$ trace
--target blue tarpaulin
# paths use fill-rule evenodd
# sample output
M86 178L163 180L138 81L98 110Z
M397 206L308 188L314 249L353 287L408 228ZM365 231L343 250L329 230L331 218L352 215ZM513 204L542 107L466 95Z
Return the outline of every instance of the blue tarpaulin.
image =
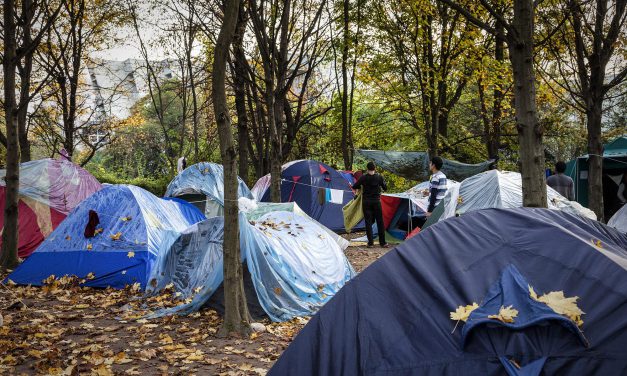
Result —
M292 212L269 212L250 223L243 213L239 215L241 258L249 270L257 297L262 308L273 321L280 321L313 314L356 274L336 241L316 222ZM222 246L224 221L222 217L212 217L191 227L173 240L169 249L160 252L161 257L152 275L156 280L155 292L171 283L184 299L194 297L191 303L157 312L154 316L178 313L187 314L199 309L211 298L223 281L223 253Z
M559 211L543 209L482 209L435 224L386 254L351 281L313 317L275 364L268 375L507 375L627 375L627 291L627 236L595 221ZM577 305L584 312L581 327L526 296L530 285L539 294L562 290L566 297L578 297ZM499 306L511 305L520 312L511 325L484 319L487 313L497 314ZM475 301L479 306L466 323L450 320L450 312Z
M86 279L85 286L122 288L126 285L138 282L145 287L163 241L206 217L193 206L185 202L161 199L138 187L125 185L109 185L82 202L36 250L36 251L7 278L19 284L42 285L43 280L54 274L57 278L67 275ZM99 224L95 226L98 230L94 237L89 238L85 237L85 230L90 217L89 211L94 211L98 216Z
M199 196L203 196L204 205L198 205L198 202L193 202L199 207L203 207L204 211L207 216L222 215L222 209L224 206L224 183L223 166L218 164L207 162L202 162L193 165L187 168L175 177L168 186L165 195L167 197L181 197L192 200L199 200ZM242 179L238 177L238 197L253 198L252 194Z

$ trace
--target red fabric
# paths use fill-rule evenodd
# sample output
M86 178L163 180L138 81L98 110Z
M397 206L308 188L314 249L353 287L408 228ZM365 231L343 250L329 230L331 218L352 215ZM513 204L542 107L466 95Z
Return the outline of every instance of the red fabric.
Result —
M355 181L359 180L359 179L363 174L363 172L361 171L357 171L353 173L353 178L354 176Z
M29 257L44 240L44 235L39 226L35 212L25 203L19 199L18 208L18 227L19 231L18 244L18 256L24 258ZM5 187L0 186L0 228L4 229L5 188ZM66 216L59 212L50 208L50 214L53 230L61 223ZM0 237L0 248L2 241Z
M88 222L85 228L84 232L84 236L87 238L91 238L95 236L96 226L100 223L98 215L95 211L91 210L89 210L89 215Z
M296 183L297 182L299 181L301 177L299 176L293 176L292 178L293 182L294 182L291 190L290 193L288 200L288 202L292 202L292 199L294 191L295 191Z
M323 165L319 164L319 169L321 174L329 173L328 172L328 171Z
M383 218L385 228L387 229L391 222L400 204L401 200L400 198L396 197L381 195L381 202Z
M413 230L413 231L408 234L405 240L407 240L413 237L419 233L420 232L420 228L418 227Z

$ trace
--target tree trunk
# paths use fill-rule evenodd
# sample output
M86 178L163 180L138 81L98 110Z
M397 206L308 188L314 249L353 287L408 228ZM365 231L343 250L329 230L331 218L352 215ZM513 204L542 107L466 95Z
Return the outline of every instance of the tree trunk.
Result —
M15 92L16 84L17 47L16 43L15 0L4 0L3 10L4 14L4 57L3 61L4 83L4 105L7 143L6 160L4 226L2 233L2 247L0 257L0 269L11 269L18 265L18 215L19 161L20 156L16 96Z
M501 85L503 78L501 74L497 74L493 92L493 106L491 128L491 132L488 149L488 158L496 160L495 165L498 165L499 154L498 154L501 142L501 133L502 103L504 96ZM499 21L496 26L495 47L495 60L500 63L504 60L504 27Z
M542 142L543 130L538 118L536 103L536 96L535 79L533 63L533 32L534 28L533 17L534 13L533 0L514 0L514 16L512 27L517 35L508 35L508 45L513 69L515 97L515 111L518 134L520 161L520 168L522 177L523 207L547 207L547 192L544 171L544 155Z
M219 134L221 155L224 171L224 238L223 242L224 262L224 280L225 310L224 321L219 333L223 335L228 335L232 333L247 334L250 330L250 321L243 284L242 264L240 258L238 210L237 199L238 186L235 163L237 155L234 145L225 85L226 65L230 45L234 37L239 10L240 0L225 0L223 23L215 45L212 75L212 96Z
M595 212L599 221L604 222L603 183L602 185L603 145L601 135L602 107L602 99L594 102L592 108L587 112L588 148L589 159L588 162L588 196L589 200L588 207Z
M234 79L233 77L236 110L238 120L237 124L239 159L239 175L244 181L248 182L249 169L248 154L248 119L246 107L246 77L248 73L246 65L246 56L243 47L243 41L246 29L247 18L245 8L240 6L236 30L233 42L234 58Z
M28 129L27 124L28 104L30 100L31 77L33 61L34 48L25 54L23 61L23 65L18 69L20 78L20 94L18 114L17 116L19 144L20 148L21 162L28 162L31 158L30 143L28 139ZM35 7L31 0L22 0L22 21L24 25L22 35L23 46L31 46L33 42L31 35L31 24Z
M350 170L351 164L349 149L349 130L348 107L348 70L347 65L349 46L349 5L350 7L349 0L343 0L343 34L342 57L341 67L342 73L341 113L342 119L342 124L341 147L345 170Z

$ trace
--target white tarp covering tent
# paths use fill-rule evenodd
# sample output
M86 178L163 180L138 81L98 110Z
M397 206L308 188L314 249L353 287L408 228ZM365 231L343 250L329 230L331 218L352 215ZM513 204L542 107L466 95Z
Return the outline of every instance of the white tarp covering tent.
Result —
M464 180L460 186L455 213L460 215L470 211L491 208L515 208L523 206L522 187L522 182L521 175L516 172L494 170L490 170L476 175ZM590 210L585 208L575 201L570 201L551 188L547 186L547 205L549 209L559 210L596 220L596 215Z
M622 208L617 211L608 222L608 226L615 228L621 232L627 234L627 205L623 205Z
M338 292L345 283L355 276L355 272L337 243L328 234L327 230L311 219L291 212L273 211L260 216L256 221L250 221L241 211L239 221L241 254L251 278L259 305L274 322L313 314ZM218 290L223 280L223 251L222 246L224 222L223 217L212 217L191 227L181 234L174 234L167 248L162 250L160 259L151 277L151 285L156 291L172 283L184 299L193 298L190 303L157 312L153 316L159 316L176 313L185 314L196 311L206 304Z

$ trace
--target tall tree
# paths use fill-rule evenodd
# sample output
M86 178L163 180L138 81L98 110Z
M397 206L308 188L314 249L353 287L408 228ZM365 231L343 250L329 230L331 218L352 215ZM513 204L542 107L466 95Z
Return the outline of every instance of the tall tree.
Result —
M15 267L18 263L17 253L18 243L18 199L19 177L19 158L20 152L19 147L17 119L18 111L15 92L16 84L16 70L18 58L16 37L17 29L15 21L15 0L5 0L3 6L4 20L4 52L3 61L4 83L4 106L7 144L5 188L4 226L2 236L2 248L0 256L0 264L3 269Z
M217 121L220 141L220 148L224 173L225 210L224 215L224 238L223 242L224 256L224 272L225 314L221 333L228 334L233 332L245 334L250 330L248 309L243 286L243 276L239 245L239 233L237 193L238 189L236 166L237 154L233 139L232 128L226 94L226 66L230 48L236 29L240 4L240 0L225 0L222 24L215 46L212 76L212 98Z
M475 58L468 50L473 39L477 37L473 27L461 17L458 11L452 9L448 5L436 2L417 2L404 0L397 2L376 2L373 18L376 22L376 27L381 31L382 45L387 46L377 57L381 71L377 74L379 83L398 103L398 111L415 130L424 134L428 150L433 155L441 151L442 138L446 139L448 132L449 115L452 108L457 104L468 81L469 69L468 61Z
M501 26L505 29L505 40L508 46L509 58L512 65L514 81L514 103L520 150L520 168L522 177L523 199L523 205L527 207L547 207L547 193L544 172L544 152L542 141L544 130L539 120L536 99L536 86L534 66L534 25L535 5L533 0L513 0L513 9L499 8L485 0L481 0L480 9L495 19L498 28L493 27L489 22L482 21L480 15L474 14L468 8L453 0L437 0L448 5L462 13L469 21L491 34L498 37L497 29ZM511 15L511 20L506 19Z
M604 103L615 89L627 80L627 68L624 57L627 52L627 32L625 25L627 18L627 0L596 0L592 1L564 0L564 11L567 21L559 29L548 50L557 74L546 74L545 77L569 97L568 103L578 111L585 115L588 137L589 172L588 177L589 207L596 213L599 220L604 221L604 212L602 174L603 157L602 122ZM618 97L627 94L623 92Z
M20 121L25 114L32 97L30 90L30 81L32 58L34 52L40 43L43 35L47 32L59 12L60 7L50 11L47 3L33 2L29 0L22 1L21 15L17 13L15 0L5 0L3 4L3 31L4 53L2 57L4 83L4 95L3 106L5 117L6 137L1 137L6 143L5 205L4 212L4 227L2 233L2 245L0 257L0 267L4 269L16 266L18 262L18 203L20 148ZM16 71L19 67L21 80L19 103L16 98ZM40 17L36 16L36 9L40 10ZM33 33L36 23L39 29ZM21 40L18 46L18 37L21 33Z
M268 0L250 0L248 10L258 49L260 74L256 69L252 69L257 87L251 88L254 96L260 99L253 106L263 105L259 110L265 117L264 121L251 122L251 125L263 123L265 136L260 140L270 143L269 161L271 177L271 197L274 202L280 202L281 166L295 139L299 127L306 121L303 110L303 103L309 94L307 90L314 69L322 62L322 57L328 49L328 43L323 41L323 30L328 26L328 22L323 23L321 16L325 5L324 0L311 0L300 2L289 0L272 1ZM263 151L263 144L258 144L257 153ZM290 100L290 96L295 96L295 100ZM319 113L310 115L315 117ZM256 158L251 154L252 160Z

